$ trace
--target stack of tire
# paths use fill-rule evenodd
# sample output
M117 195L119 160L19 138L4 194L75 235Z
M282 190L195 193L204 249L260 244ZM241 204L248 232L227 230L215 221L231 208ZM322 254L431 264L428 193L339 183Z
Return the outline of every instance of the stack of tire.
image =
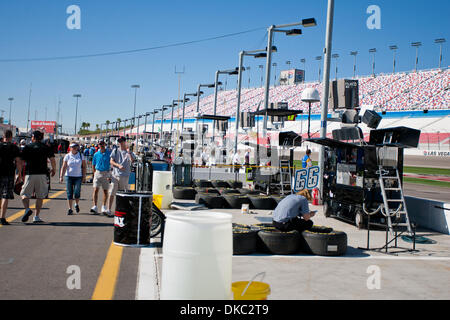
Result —
M243 204L250 204L250 201L248 197L237 192L233 192L235 193L222 193L222 197L224 198L226 202L228 207L232 209L241 209Z
M310 231L305 231L301 234L297 231L283 232L273 227L272 223L258 224L250 226L249 229L256 232L256 251L268 254L281 255L286 255L295 254L299 252L316 255L325 256L336 256L345 255L347 248L347 235L341 231L336 231L329 227L315 226ZM240 235L239 237L246 237ZM246 235L250 238L252 236Z
M193 183L194 183L194 187L205 188L213 188L211 181L207 180L194 180Z
M211 180L211 183L213 187L218 189L225 188L230 188L230 184L226 181L220 180Z

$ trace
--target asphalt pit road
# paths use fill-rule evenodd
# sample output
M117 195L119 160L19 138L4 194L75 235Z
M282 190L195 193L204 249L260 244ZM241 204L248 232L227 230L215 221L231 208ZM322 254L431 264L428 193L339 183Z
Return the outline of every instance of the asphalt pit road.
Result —
M0 265L8 265L13 263L14 259L15 258L10 258L8 259L0 259Z

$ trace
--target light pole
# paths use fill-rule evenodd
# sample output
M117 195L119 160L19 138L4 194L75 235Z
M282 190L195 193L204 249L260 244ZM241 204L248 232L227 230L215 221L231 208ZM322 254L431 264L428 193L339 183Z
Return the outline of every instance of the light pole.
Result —
M135 119L136 115L136 110L137 94L137 89L141 88L140 87L140 85L134 84L136 85L132 85L131 88L135 89L134 102L134 106L133 119ZM136 120L133 120L133 127L134 125L134 121Z
M336 59L335 60L335 80L337 80L338 68L338 62L339 54L332 54L332 58Z
M320 61L322 60L322 56L317 56L316 55L315 60L318 61L318 67L319 65L318 72L318 80L319 84L321 82L320 77L321 79L321 68Z
M270 77L271 67L272 52L274 52L273 40L273 36L274 32L278 32L283 33L288 36L294 36L302 34L302 30L298 29L282 30L282 28L288 28L292 27L297 26L309 27L316 26L316 20L313 18L307 18L309 19L304 19L300 22L282 25L271 25L268 29L268 44L266 48L266 78L264 100L264 109L267 110L269 106ZM264 118L264 135L267 129L267 113Z
M277 63L273 63L272 66L275 70L274 75L274 85L276 88L277 82L277 70L276 72Z
M196 116L195 126L196 132L198 129L198 117L197 119L198 114L200 111L200 106L201 88L215 88L217 84L213 83L211 84L200 84L198 85L197 96L197 102L196 113L198 113L194 116Z
M303 58L299 60L301 61L299 62L303 63L303 82L305 82L306 68L306 60L307 59Z
M171 106L172 105L163 105L161 109L161 130L160 145L161 143L162 138L164 138L164 144L165 142L164 133L163 128L164 130L164 111L168 110Z
M395 73L396 65L396 51L398 48L398 46L396 45L390 45L389 48L393 53L393 74Z
M371 48L370 50L369 48L369 53L372 53L372 75L374 78L375 74L375 53L377 52L376 48Z
M152 133L153 135L155 131L154 130L155 120L155 116L160 110L160 109L156 109L152 112L150 113L153 115L152 124Z
M81 94L75 94L72 96L76 98L76 106L75 123L75 131L74 135L78 134L77 133L77 118L78 108L79 98L81 98Z
M260 81L261 79L260 84L261 82L260 87L264 86L263 85L263 71L264 65L259 65L258 67L261 71L261 76Z
M356 59L358 52L359 51L352 51L351 50L350 55L354 56L354 60L353 73L353 78L356 78Z
M238 68L233 69L235 70L217 70L215 74L215 87L214 98L213 111L213 115L216 116L217 114L217 105L218 91L218 87L223 83L219 82L219 78L220 74L233 75L238 75L239 73ZM215 133L216 122L214 119L213 126L213 139L214 141Z
M183 98L182 116L182 124L181 129L182 133L184 131L185 115L185 108L186 102L190 101L190 99L186 97L189 97L187 96L197 97L198 93L198 92L194 93L185 93L183 97L184 99ZM201 90L199 94L202 95L203 93Z
M250 84L251 80L250 73L251 67L250 66L246 68L248 72L248 89L250 89Z
M416 52L415 65L414 71L417 72L417 67L419 58L418 57L418 51L419 47L423 44L420 42L413 42L412 41L411 46L416 48Z
M440 39L435 39L434 41L435 43L440 45L440 49L439 62L438 68L441 69L441 64L443 59L441 58L443 58L442 53L442 44L446 42L446 39L444 38L438 38Z
M243 64L244 56L252 56L255 58L262 58L267 57L266 50L255 50L253 51L241 51L239 54L238 80L237 103L236 107L235 126L235 143L234 150L237 154L238 146L239 121L240 115L241 92L242 84L242 73L244 70Z
M8 98L8 99L10 103L9 118L9 123L11 132L12 130L12 118L11 120L12 114L11 116L12 110L12 103L14 99L15 98L12 97Z

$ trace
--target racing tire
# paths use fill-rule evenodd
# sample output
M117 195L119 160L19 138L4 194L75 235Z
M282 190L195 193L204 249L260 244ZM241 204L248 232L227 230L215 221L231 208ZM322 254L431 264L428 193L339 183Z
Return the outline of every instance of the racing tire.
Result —
M258 233L257 231L245 228L237 228L233 230L233 255L242 255L251 254L256 252L257 244Z
M253 190L242 188L237 188L238 191L243 195L259 195L260 193L261 192Z
M203 193L216 194L220 194L220 193L217 189L213 188L208 188L196 187L195 190L198 193Z
M211 182L213 187L218 188L230 188L230 186L228 182L220 180L212 180Z
M272 198L268 196L264 196L248 195L249 198L252 204L255 209L267 210L271 210L275 209L277 205L276 201Z
M242 204L250 204L250 199L249 201L248 197L242 195L238 193L239 194L223 194L223 197L227 203L230 208L235 209L240 209L242 208Z
M302 236L300 242L301 251L311 254L322 256L336 256L345 255L347 248L347 233L340 231L334 231L327 233L321 233L307 230L302 232Z
M273 198L277 204L277 205L287 196L271 196L272 200Z
M190 187L174 187L173 190L173 195L174 199L193 200L195 199L195 196L197 192L192 188Z
M198 193L195 197L195 202L198 204L203 204L210 209L217 209L226 208L227 204L225 200L222 196L215 194Z
M236 189L242 188L243 187L243 183L241 181L237 181L231 180L232 181L228 181L228 185L229 184L231 188Z
M213 186L211 182L212 181L206 180L194 180L194 186L201 188L212 188Z
M294 254L298 252L300 245L300 239L301 237L298 231L283 232L275 229L276 230L262 230L258 232L259 244L259 248L262 252L267 253L278 255L285 255Z
M230 194L240 194L240 192L238 190L230 188L223 188L225 189L220 189L219 192L221 195Z

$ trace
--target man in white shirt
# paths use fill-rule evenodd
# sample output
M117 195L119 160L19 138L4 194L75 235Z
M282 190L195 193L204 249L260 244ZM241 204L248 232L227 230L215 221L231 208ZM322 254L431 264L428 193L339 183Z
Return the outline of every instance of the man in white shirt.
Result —
M237 173L238 173L241 165L240 158L240 152L238 149L237 152L233 155L232 162L232 163L234 167L234 172Z

